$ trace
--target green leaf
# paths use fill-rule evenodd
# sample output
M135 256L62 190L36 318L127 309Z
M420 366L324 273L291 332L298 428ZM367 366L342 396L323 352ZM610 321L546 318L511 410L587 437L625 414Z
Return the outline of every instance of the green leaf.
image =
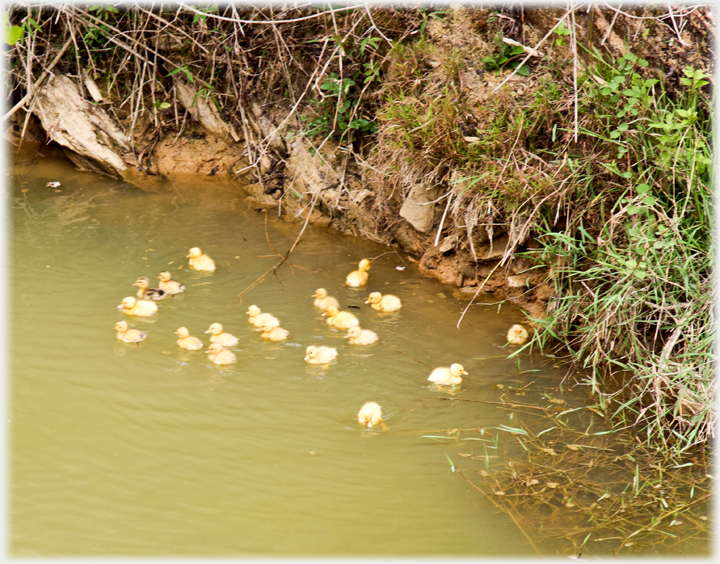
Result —
M646 193L650 191L650 186L646 184L642 183L643 184L639 184L636 188L637 193L641 195Z
M517 69L518 74L522 76L529 76L530 72L527 66L528 65L523 65L518 68Z
M636 206L632 205L627 207L627 213L630 215L634 215L636 214L642 209Z
M22 28L18 26L5 27L5 42L9 45L13 45L21 39L22 35Z
M653 205L657 202L657 198L653 197L655 196L648 195L643 198L642 202L645 206L649 206Z

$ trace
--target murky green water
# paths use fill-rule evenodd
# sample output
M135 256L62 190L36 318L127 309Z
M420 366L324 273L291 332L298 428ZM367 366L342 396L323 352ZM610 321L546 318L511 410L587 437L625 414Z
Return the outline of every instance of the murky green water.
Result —
M17 556L94 555L529 555L535 553L510 519L451 472L448 458L473 447L423 438L453 428L485 428L512 423L507 412L483 403L443 401L426 379L432 367L461 361L469 373L455 397L496 400L495 383L529 384L536 395L555 386L565 372L536 356L507 361L503 338L510 324L523 320L522 314L509 306L472 305L459 331L454 327L466 303L453 297L451 289L420 275L414 265L382 246L309 227L288 262L238 300L237 296L259 279L294 242L302 225L268 217L247 209L241 191L216 178L170 183L166 191L149 194L119 182L75 171L61 161L38 157L17 168L11 184L11 219L9 445L9 548ZM184 294L159 302L159 313L151 319L129 318L116 309L122 298L136 293L131 284L143 274L154 283L165 268L188 287ZM312 303L311 293L321 285L358 316L362 327L377 331L382 342L368 347L353 347L328 327ZM240 338L237 366L223 369L209 363L204 353L179 350L174 332L181 325L207 343L206 329L215 321ZM244 311L252 303L277 316L292 335L286 343L268 343L252 330ZM362 403L372 400L382 405L388 429L364 432L353 419ZM369 291L396 293L405 303L400 313L380 315L363 303ZM305 364L304 349L312 343L338 347L338 360L326 370ZM198 246L216 260L218 270L212 275L180 269L191 246ZM343 288L344 277L362 257L374 258L367 289ZM113 325L122 318L149 334L140 347L117 342ZM48 181L61 181L59 189L45 186Z

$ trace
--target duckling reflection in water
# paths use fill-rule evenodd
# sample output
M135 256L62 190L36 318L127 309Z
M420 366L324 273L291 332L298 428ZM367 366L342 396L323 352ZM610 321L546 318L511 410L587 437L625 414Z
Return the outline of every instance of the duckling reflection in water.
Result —
M141 317L150 316L156 313L158 309L157 305L151 301L143 300L136 301L136 299L132 297L125 297L122 301L118 308L128 315L138 316Z
M459 385L462 381L462 375L468 375L461 364L455 363L448 367L441 367L434 369L428 379L430 381L436 384L438 388L443 385L452 386Z
M383 422L382 415L381 406L375 402L366 402L360 409L357 416L357 420L362 425L371 428Z
M378 341L378 335L374 332L370 330L360 329L359 325L348 328L348 332L345 336L348 340L349 344L356 345L369 345Z
M323 346L316 347L311 345L307 347L306 352L305 361L311 364L328 364L337 357L337 350L334 348Z
M367 272L370 268L370 261L367 259L362 259L359 263L359 269L348 274L346 278L346 285L352 287L360 287L366 285L368 281L368 276Z
M318 288L315 292L312 297L315 298L313 305L323 311L329 306L333 306L339 309L339 303L335 297L329 296L325 288Z
M270 314L261 312L260 308L255 305L251 305L246 313L249 317L249 322L253 325L258 328L265 326L272 328L279 327L280 323L276 317Z
M262 338L272 341L277 342L287 339L290 335L289 331L286 330L280 327L272 327L268 325L263 325L260 329Z
M322 315L328 317L327 324L338 329L346 329L350 327L359 325L359 321L354 315L348 312L339 312L337 307L333 306L328 306Z
M204 352L208 353L208 359L216 365L228 365L237 362L237 357L233 352L226 349L219 343L214 343L209 346L209 349Z
M383 295L379 292L372 292L364 303L370 304L373 309L383 312L391 312L399 310L402 306L401 301L398 297L390 294Z
M189 266L192 270L214 272L216 268L214 261L208 256L202 253L198 247L194 247L189 250L189 254L187 256L189 259Z
M144 340L147 336L145 332L135 329L129 329L126 321L122 320L114 324L114 329L118 331L116 335L117 339L125 343L139 343Z
M189 350L200 350L203 348L203 344L201 340L197 338L190 335L188 329L185 327L180 327L174 332L178 336L178 340L176 342L179 347Z
M219 323L213 323L205 333L212 333L209 339L211 343L218 343L226 347L231 347L238 344L238 338L229 333L223 332L223 326Z
M167 294L176 294L181 293L185 290L185 286L179 282L175 280L173 280L169 271L162 271L158 277L160 280L159 287Z
M506 338L508 343L514 345L522 345L526 343L528 339L528 331L522 325L518 324L514 324L509 330Z
M149 279L146 277L139 277L133 285L139 287L137 294L138 299L155 300L159 300L164 298L166 294L164 290L157 288L149 288Z

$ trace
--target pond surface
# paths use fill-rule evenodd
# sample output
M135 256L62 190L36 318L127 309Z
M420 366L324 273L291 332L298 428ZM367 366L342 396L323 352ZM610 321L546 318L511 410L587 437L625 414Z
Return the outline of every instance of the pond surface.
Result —
M521 556L536 553L511 519L451 471L450 460L474 445L428 439L451 429L489 428L513 424L512 415L489 404L441 399L498 400L496 382L528 387L529 404L557 385L567 371L536 355L507 360L506 331L525 316L510 305L478 304L471 306L459 329L455 326L467 302L453 296L453 289L421 275L414 264L388 248L309 226L288 261L275 274L267 272L294 243L303 225L248 209L242 190L223 178L171 179L163 190L146 192L120 182L73 170L68 163L48 157L28 156L14 170L10 183L9 392L9 551L16 556L116 555L145 556L329 555L334 556L412 555ZM155 286L159 272L166 269L187 286L185 293L159 302L159 313L148 319L128 317L116 309L122 298L135 295L134 280L146 275ZM369 347L352 346L325 324L310 295L322 286L381 339ZM178 349L174 332L181 325L208 344L206 329L216 321L240 339L237 365L224 369L209 363L206 353ZM251 303L278 317L292 337L284 343L268 343L249 325L245 311ZM439 391L426 380L432 368L460 361L469 373L454 394ZM379 314L363 303L370 291L397 294L405 304L397 314ZM363 430L354 419L366 400L381 404L387 429ZM310 344L337 347L338 359L326 369L304 363L305 348ZM366 289L345 288L344 278L362 258L374 259ZM216 260L215 274L188 271L186 254L196 245ZM121 318L149 335L140 346L120 343L112 326ZM556 554L551 544L542 551Z

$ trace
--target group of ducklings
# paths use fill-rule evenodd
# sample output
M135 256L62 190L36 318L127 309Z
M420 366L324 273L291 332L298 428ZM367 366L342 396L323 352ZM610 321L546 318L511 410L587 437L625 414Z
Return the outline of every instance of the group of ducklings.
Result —
M162 271L158 277L160 281L157 288L150 287L150 280L146 277L140 277L131 285L139 287L135 297L131 296L124 298L118 308L125 314L138 317L147 317L157 313L158 307L155 302L164 299L168 296L185 292L185 287L181 282L172 279L170 271ZM213 323L206 333L212 333L210 338L211 344L207 352L211 361L223 365L229 358L234 357L233 353L223 348L224 344L237 344L237 339L228 333L223 333L222 326L218 323ZM145 340L147 335L144 331L129 328L127 321L121 320L116 323L114 327L117 339L125 343L139 343ZM214 272L216 267L213 259L202 253L199 248L194 247L189 250L189 268L198 271ZM187 327L180 327L174 332L178 336L177 345L188 350L199 350L204 348L202 342L197 338L190 335ZM217 340L218 346L214 347Z
M338 299L328 295L326 288L318 288L312 296L314 300L313 305L323 311L327 324L338 329L348 329L345 337L351 345L369 345L378 341L379 337L374 331L360 328L358 319L350 312L340 311ZM149 279L141 276L133 285L138 287L137 298L125 297L118 308L128 315L139 316L153 315L158 309L154 301L185 291L185 286L172 278L168 270L159 274L159 288L150 288ZM205 333L210 333L210 345L206 352L210 361L218 365L227 365L237 362L236 354L226 348L238 345L238 338L225 331L220 323L213 323ZM261 332L261 337L271 341L281 341L289 338L290 332L280 327L279 319L268 313L264 313L255 305L251 305L246 313L249 317L249 322ZM460 363L454 363L449 367L435 368L427 378L437 386L458 386L468 373ZM402 301L396 296L372 291L365 302L379 312L395 312L402 308ZM337 357L337 348L311 345L307 347L304 360L310 364L327 365ZM366 402L359 411L356 420L362 425L370 428L382 423L382 407L375 402ZM192 270L215 272L215 262L208 256L203 254L199 248L195 247L188 252L189 266ZM347 275L345 285L357 288L366 285L369 278L370 261L362 258L357 269ZM129 328L125 320L115 323L118 339L126 343L139 343L146 338L146 332ZM188 350L202 350L204 346L201 340L190 335L187 327L180 327L174 332L178 336L177 345ZM523 345L528 339L527 330L521 325L516 324L511 327L507 335L508 344Z

